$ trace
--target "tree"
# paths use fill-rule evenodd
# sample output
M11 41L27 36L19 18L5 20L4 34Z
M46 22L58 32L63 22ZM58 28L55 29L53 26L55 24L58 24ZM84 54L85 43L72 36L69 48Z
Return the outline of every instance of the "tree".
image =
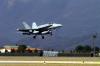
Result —
M84 52L91 52L92 50L91 46L87 45L85 45L84 48Z
M89 52L93 51L92 50L91 46L87 45L83 46L82 45L78 45L75 49L76 52L86 52L84 53Z
M75 49L76 52L82 52L84 48L82 45L78 45Z
M19 45L18 48L18 52L22 52L22 53L26 51L27 46L25 45Z

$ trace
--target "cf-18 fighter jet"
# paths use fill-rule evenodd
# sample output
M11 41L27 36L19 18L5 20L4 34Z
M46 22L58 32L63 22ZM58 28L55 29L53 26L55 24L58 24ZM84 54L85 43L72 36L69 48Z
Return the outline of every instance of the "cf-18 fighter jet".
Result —
M21 32L22 32L23 35L32 35L34 39L35 39L37 35L41 35L42 39L44 39L44 35L50 34L51 36L52 34L52 30L53 30L57 28L62 26L63 25L54 23L50 24L45 24L37 26L38 25L34 22L32 23L32 27L31 27L25 22L23 22L23 24L25 28L23 29L16 29Z

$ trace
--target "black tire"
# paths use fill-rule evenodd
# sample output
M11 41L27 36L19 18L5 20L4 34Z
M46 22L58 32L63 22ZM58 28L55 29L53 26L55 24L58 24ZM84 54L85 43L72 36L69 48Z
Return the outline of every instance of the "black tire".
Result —
M44 36L42 36L42 39L44 39Z
M34 39L36 39L36 36L33 36Z

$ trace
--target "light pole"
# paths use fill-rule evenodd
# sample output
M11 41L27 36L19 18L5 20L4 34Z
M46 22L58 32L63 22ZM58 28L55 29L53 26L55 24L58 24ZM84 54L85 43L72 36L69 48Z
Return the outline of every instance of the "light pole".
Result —
M97 37L97 34L95 34L92 36L93 40L93 57L95 57L95 41Z

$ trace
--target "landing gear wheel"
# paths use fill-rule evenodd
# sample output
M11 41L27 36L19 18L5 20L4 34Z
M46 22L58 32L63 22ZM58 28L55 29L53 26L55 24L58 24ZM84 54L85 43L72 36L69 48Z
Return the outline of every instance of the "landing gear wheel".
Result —
M34 39L36 39L36 36L33 36Z
M42 36L42 39L44 39L44 36Z

